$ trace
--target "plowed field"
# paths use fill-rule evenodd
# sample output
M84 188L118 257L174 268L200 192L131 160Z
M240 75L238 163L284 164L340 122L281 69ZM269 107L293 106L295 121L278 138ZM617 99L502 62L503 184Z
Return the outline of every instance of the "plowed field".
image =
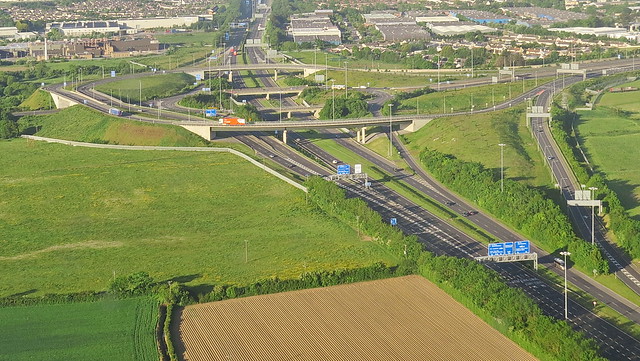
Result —
M418 275L399 278L253 297L189 306L180 311L174 323L173 337L177 352L187 361L227 360L493 360L536 360L532 356L488 325L433 284Z

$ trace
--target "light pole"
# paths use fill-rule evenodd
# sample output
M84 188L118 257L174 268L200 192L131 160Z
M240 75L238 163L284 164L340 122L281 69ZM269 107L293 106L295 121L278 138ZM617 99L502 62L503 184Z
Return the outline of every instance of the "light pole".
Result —
M391 104L388 104L389 108L389 150L388 154L389 158L391 158L392 152L392 110L393 104L389 103Z
M347 84L348 80L347 61L344 61L345 69L345 99L348 98L348 86Z
M141 80L139 80L139 105L141 108L142 95L141 97L142 91Z
M502 193L504 190L504 159L503 154L504 146L507 144L501 143L497 145L501 146L500 147L501 153L501 191Z
M589 187L589 190L591 190L592 214L591 230L592 236L592 245L595 245L595 224L594 218L595 220L594 209L594 203L595 199L594 194L595 196L595 191L599 189L596 187Z
M334 82L335 84L335 79L333 79L331 80L332 84L332 120L335 121L335 89Z
M279 95L280 104L279 107L279 119L281 123L282 120L282 92L280 92Z
M568 319L568 303L567 282L567 270L568 266L567 261L567 256L571 256L571 253L567 251L563 251L559 254L564 256L564 280L565 278L564 287L564 291L565 311L565 319Z

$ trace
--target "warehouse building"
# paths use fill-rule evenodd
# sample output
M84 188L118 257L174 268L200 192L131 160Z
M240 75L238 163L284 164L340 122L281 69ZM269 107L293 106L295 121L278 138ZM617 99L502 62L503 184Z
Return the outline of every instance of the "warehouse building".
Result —
M313 42L317 40L324 41L336 45L341 44L341 31L330 20L327 13L311 13L307 14L302 14L291 18L291 23L290 32L296 43Z
M450 23L439 23L427 24L427 27L435 34L442 36L451 36L462 35L468 33L479 32L484 33L488 33L496 31L496 29L482 25L477 24L469 22L452 22Z

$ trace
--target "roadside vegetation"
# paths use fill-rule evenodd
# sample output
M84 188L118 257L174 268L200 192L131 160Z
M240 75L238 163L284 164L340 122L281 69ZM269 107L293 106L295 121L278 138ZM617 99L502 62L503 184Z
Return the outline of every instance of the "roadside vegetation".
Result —
M636 208L634 183L637 179L633 170L637 168L630 157L636 153L635 142L635 120L638 116L636 105L628 102L629 94L623 93L607 100L606 105L600 107L596 104L595 111L578 113L562 108L556 103L552 110L552 114L558 125L552 128L552 133L564 155L570 164L578 180L587 187L597 187L595 198L603 200L606 214L604 218L608 228L613 231L612 238L621 247L636 261L640 258L640 221L631 217L630 211ZM569 89L569 104L584 104L584 100L587 96L585 91L587 87L597 90L603 89L609 86L608 82L624 83L624 77L629 74L623 74L616 77L597 79L579 84ZM585 152L588 157L595 157L589 161L599 161L590 166L585 160L580 148L587 145ZM599 114L604 118L593 118ZM578 126L577 134L574 124Z
M144 101L154 100L156 98L164 98L179 94L192 89L196 77L183 73L169 73L167 74L158 74L132 79L123 79L98 85L95 89L105 94L129 103L134 104Z
M441 114L462 112L490 108L495 105L503 103L549 81L551 79L542 79L538 80L529 80L495 84L484 86L480 86L437 91L437 84L430 84L428 88L409 92L398 92L393 99L385 103L382 109L383 115L389 115L388 104L393 104L393 114L403 115L424 114Z
M35 135L46 137L85 142L128 145L186 146L207 146L207 141L183 128L171 125L134 121L109 115L80 105L76 105L53 114L23 117L19 122L26 132L32 133L36 131Z
M323 107L320 111L319 116L320 119L324 119L357 118L365 117L373 115L368 110L368 106L365 95L361 93L352 91L348 95L348 99L340 94L339 96L328 99Z
M26 99L21 103L19 104L18 108L22 110L42 110L55 109L56 107L49 93L41 89L37 89Z

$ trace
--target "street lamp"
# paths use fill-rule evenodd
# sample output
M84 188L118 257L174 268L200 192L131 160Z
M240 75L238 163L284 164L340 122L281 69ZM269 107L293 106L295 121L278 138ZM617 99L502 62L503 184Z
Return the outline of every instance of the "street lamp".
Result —
M348 98L348 86L347 84L348 80L347 61L344 61L345 69L345 99Z
M504 146L507 144L501 143L497 145L501 146L500 147L501 153L501 192L505 191L504 190L504 159L503 154Z
M392 109L393 105L391 102L389 105L388 103L389 109L389 150L388 154L389 158L391 158L392 152Z
M591 230L592 236L592 245L595 245L595 228L594 221L595 217L594 212L595 191L599 189L596 187L589 187L589 190L591 190L592 214Z
M564 290L565 310L565 319L568 319L568 303L567 282L567 270L568 266L567 261L567 256L571 256L571 253L567 251L561 251L560 254L564 256L564 280L565 278L564 286Z
M335 89L334 82L335 84L335 79L331 79L332 85L332 120L335 121Z

